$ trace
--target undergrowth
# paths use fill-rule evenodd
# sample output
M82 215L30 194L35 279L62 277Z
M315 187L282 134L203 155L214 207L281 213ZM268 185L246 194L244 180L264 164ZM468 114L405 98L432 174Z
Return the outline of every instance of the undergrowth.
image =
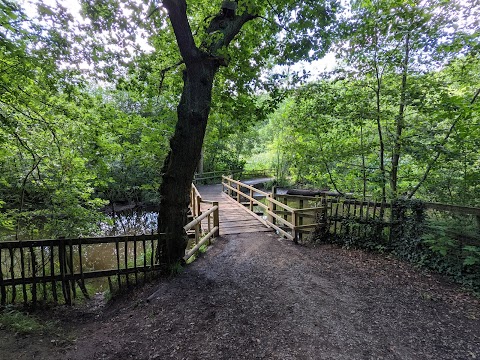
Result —
M385 253L390 253L401 259L448 276L455 281L461 284L480 297L480 233L477 229L480 225L474 217L463 216L427 211L422 201L416 200L396 200L393 205L393 209L388 222L378 219L359 219L353 216L346 216L341 219L341 231L335 234L331 233L324 234L317 239L322 242L336 243L348 248L358 248Z
M48 332L53 332L55 329L55 322L46 322L41 320L30 314L22 312L17 309L10 307L6 307L0 314L0 326L5 329L19 334L26 334Z

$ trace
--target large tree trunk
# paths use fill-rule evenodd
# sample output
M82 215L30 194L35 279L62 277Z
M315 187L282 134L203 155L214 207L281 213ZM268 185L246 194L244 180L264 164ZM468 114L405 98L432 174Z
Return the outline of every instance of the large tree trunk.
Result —
M158 232L167 234L162 239L156 259L163 265L170 265L182 259L185 251L187 238L183 227L186 225L189 199L189 194L194 173L199 161L210 108L213 80L219 65L207 58L194 64L190 64L184 72L184 87L181 99L177 109L178 119L174 135L170 142L170 152L165 161L163 168L164 172L160 192L161 199L158 220Z
M202 44L201 49L196 45L187 16L187 5L186 0L163 0L163 6L167 9L181 55L186 68L184 72L184 86L181 99L177 109L178 117L174 135L170 142L170 151L164 163L162 181L160 188L160 201L158 221L158 231L165 234L158 246L156 258L159 263L166 266L173 264L183 258L187 240L185 232L183 228L186 224L191 183L199 160L211 104L212 88L215 74L221 65L227 65L225 58L216 52L227 47L237 34L245 23L256 18L247 11L239 15L221 10L218 15L212 17L206 33L215 34L211 41Z

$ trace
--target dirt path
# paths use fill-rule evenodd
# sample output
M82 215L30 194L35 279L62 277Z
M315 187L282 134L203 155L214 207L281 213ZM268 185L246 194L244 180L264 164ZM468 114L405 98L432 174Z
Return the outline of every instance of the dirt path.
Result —
M480 307L478 301L460 292L458 288L433 275L421 274L410 266L398 261L359 251L351 251L328 245L315 248L300 247L279 239L272 232L259 235L249 234L218 239L213 247L179 276L142 289L120 299L105 308L77 315L73 333L71 321L62 322L68 331L76 340L67 346L56 347L50 343L33 347L32 340L25 341L22 356L17 353L11 359L210 359L480 359ZM148 304L145 300L151 294L156 294Z

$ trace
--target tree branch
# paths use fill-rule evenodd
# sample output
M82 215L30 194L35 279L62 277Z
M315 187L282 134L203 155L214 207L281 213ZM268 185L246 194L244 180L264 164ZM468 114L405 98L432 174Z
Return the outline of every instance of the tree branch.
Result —
M224 35L219 39L208 46L207 45L207 50L210 54L214 55L223 47L227 47L230 43L240 31L245 23L258 17L259 16L255 15L245 12L240 15L236 15L231 18L219 15L213 18L207 30L207 33L212 34L216 32L220 32Z
M161 93L163 85L164 80L167 72L183 64L184 62L185 61L181 60L176 63L175 64L162 69L160 73L161 75L161 76L158 89L159 89L159 93Z
M445 136L439 145L437 152L433 159L429 162L422 177L417 184L413 189L408 195L408 199L411 199L421 186L426 180L431 170L442 153L442 149L449 139L456 125L464 116L459 115L455 120L445 135ZM476 100L480 94L480 87L475 93L471 101L470 100L470 105L473 105Z
M196 46L186 12L187 7L186 0L163 0L163 5L167 10L175 35L182 58L187 66L193 62L199 57L200 53Z

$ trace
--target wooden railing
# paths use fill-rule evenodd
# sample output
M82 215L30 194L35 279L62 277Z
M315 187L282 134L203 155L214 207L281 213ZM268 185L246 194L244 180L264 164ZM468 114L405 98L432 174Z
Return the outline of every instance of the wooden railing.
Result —
M446 204L441 203L427 202L426 201L425 205L427 209L436 210L455 213L461 214L474 215L478 218L480 219L480 208L476 207L463 206Z
M198 251L202 245L206 244L211 239L219 236L219 207L217 202L212 202L212 207L185 226L185 230L187 231L193 228L198 229L202 225L202 220L207 219L207 227L208 231L205 235L201 235L196 232L195 240L196 244L191 250L190 249L184 257L185 262Z
M153 234L149 235L141 235L113 237L11 241L0 242L0 302L2 306L10 303L21 302L35 304L39 301L72 304L79 293L88 298L88 282L93 279L106 278L111 291L116 281L118 289L142 282L160 271L160 266L156 261L159 244L165 234ZM190 205L192 210L193 220L184 227L186 232L194 231L194 246L186 252L185 261L192 257L201 247L213 238L219 236L219 207L217 202L203 200L197 189L193 185ZM98 259L100 253L105 254L105 258ZM202 203L206 209L201 213Z
M223 170L210 172L206 172L199 174L195 174L194 183L198 184L207 183L211 183L216 181L221 182L223 174L228 174L234 178L244 178L266 176L264 177L272 176L275 170L270 169L250 170L232 169L230 170Z
M202 197L198 190L196 186L192 183L190 195L190 202L189 206L191 211L194 218L200 215L201 213L201 209Z
M249 212L258 217L259 213L265 216L259 218L264 224L275 229L278 233L295 242L302 238L303 234L309 233L313 230L325 225L325 216L326 206L322 204L319 206L303 206L308 204L303 196L302 201L298 203L298 208L292 207L279 200L289 196L279 195L259 190L254 187L233 179L224 175L222 178L223 191L236 201L241 204L246 206ZM321 203L322 199L317 197L315 200ZM259 211L255 212L255 206ZM265 203L260 200L264 199Z
M195 232L195 246L187 252L187 253L184 257L184 261L186 261L194 255L201 247L212 239L219 236L219 207L218 202L203 200L199 192L194 184L192 184L190 200L190 208L194 219L184 227L185 231L187 232L193 229ZM202 203L210 207L204 212L202 214L201 207Z
M100 278L108 278L110 287L112 287L112 277L117 279L118 288L132 284L138 284L140 278L145 280L147 275L159 270L159 266L154 263L155 255L161 234L148 235L113 237L66 239L18 241L0 242L0 300L2 305L20 300L26 303L31 300L34 304L40 300L66 303L70 305L77 296L77 288L88 299L88 293L85 281L89 279ZM112 254L109 267L101 269L96 269L96 257L99 251Z

